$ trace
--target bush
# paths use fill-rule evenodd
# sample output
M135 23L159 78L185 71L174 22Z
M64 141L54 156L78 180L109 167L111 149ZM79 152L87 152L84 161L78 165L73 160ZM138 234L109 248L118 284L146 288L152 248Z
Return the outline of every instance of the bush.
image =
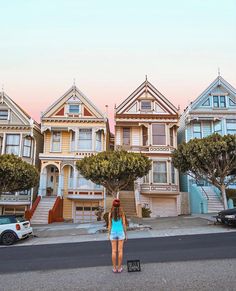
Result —
M150 209L151 208L146 207L142 207L142 217L145 218L150 218L150 214L152 213Z

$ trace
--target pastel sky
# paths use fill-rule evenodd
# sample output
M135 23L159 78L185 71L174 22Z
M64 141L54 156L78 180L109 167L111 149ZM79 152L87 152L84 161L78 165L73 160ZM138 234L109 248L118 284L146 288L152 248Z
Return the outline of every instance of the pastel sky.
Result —
M14 0L8 1L0 0L0 84L4 84L4 91L38 121L40 121L40 114L66 91L73 83L74 78L81 91L95 103L100 110L105 112L105 105L109 105L109 116L112 124L114 104L118 104L134 91L144 81L146 73L150 82L176 106L181 105L181 112L189 102L193 100L216 78L219 66L223 77L236 88L236 0L228 0L116 0Z

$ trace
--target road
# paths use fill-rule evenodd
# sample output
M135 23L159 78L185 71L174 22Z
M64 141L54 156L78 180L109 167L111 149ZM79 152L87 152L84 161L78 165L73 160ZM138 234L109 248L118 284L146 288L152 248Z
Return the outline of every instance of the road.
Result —
M36 271L59 270L61 269L82 268L104 266L111 266L110 257L111 250L109 241L100 241L98 242L87 242L33 246L3 247L0 248L0 274ZM184 262L198 260L210 260L231 259L236 258L236 233L223 233L217 234L194 235L156 238L134 239L129 240L125 243L124 254L125 252L124 262L128 259L140 259L141 264L153 263L176 262Z

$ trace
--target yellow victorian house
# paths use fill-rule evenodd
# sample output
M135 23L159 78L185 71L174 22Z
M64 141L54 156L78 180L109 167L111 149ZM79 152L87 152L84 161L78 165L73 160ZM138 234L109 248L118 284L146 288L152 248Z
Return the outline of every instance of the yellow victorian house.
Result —
M98 206L104 207L105 195L105 191L103 187L95 184L81 176L76 167L76 162L86 156L92 155L107 149L109 145L109 127L107 117L74 85L60 98L49 107L41 116L42 127L41 128L44 135L44 151L40 154L41 166L40 180L38 200L35 206L36 209L32 218L32 223L44 223L56 221L65 220L76 222L83 222L96 220L95 212Z

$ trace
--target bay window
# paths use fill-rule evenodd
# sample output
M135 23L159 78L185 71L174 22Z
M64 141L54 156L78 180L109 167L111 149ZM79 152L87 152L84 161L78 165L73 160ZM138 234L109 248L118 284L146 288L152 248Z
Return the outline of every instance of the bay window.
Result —
M79 129L79 141L78 139L79 150L92 150L92 129Z
M227 134L232 134L236 135L236 119L227 119L226 122Z
M171 183L174 184L175 184L175 170L173 162L171 162Z
M153 183L167 183L167 168L166 161L154 161L153 164Z
M152 144L155 145L166 145L166 137L165 128L165 124L152 124Z
M222 125L221 121L217 121L214 125L214 131L215 133L222 134Z
M101 151L102 149L102 136L101 131L97 131L99 132L96 132L96 146L95 144L96 151Z
M18 134L7 134L6 137L6 143L5 152L6 154L10 154L19 155L20 143L20 135Z
M202 137L201 128L201 124L199 123L194 123L193 126L193 138L201 138Z

